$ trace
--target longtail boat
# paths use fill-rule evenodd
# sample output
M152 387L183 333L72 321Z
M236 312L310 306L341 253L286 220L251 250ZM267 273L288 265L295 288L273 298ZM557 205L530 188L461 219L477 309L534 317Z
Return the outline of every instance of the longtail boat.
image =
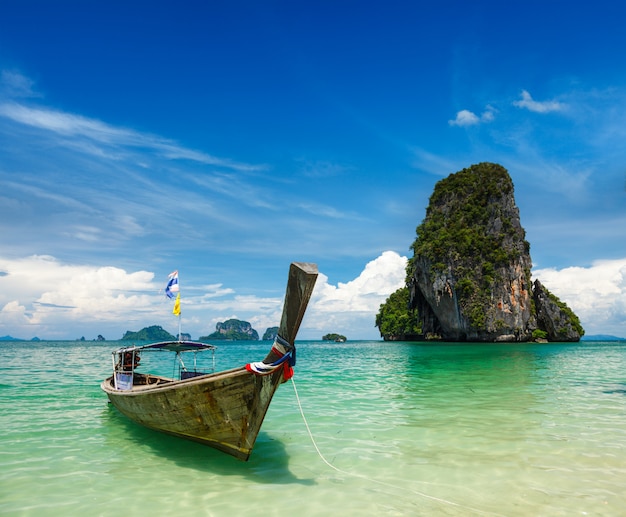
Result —
M214 345L191 341L172 341L120 348L113 352L113 375L102 382L101 387L117 410L130 419L148 428L202 443L224 452L244 461L248 460L265 416L276 389L293 375L296 353L295 340L318 275L317 265L308 263L292 263L290 267L281 320L277 336L268 354L262 361L249 363L236 368L218 372L206 373L182 358L186 355L215 351ZM172 352L179 367L174 378L143 372L141 362L149 352Z

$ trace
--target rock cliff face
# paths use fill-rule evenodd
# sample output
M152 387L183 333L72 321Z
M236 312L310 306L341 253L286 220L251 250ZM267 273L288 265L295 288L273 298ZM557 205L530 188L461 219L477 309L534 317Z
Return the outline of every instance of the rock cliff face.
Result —
M536 311L537 323L538 327L547 333L547 339L551 341L572 342L576 342L580 340L581 334L581 328L577 317L566 307L542 285L539 280L535 280L533 287L533 295Z
M271 327L267 328L263 335L262 340L268 340L272 341L276 339L277 335L278 335L279 327Z
M515 203L512 181L506 169L496 164L482 163L451 175L437 183L431 198L424 221L417 229L417 238L412 247L414 254L407 268L411 307L417 308L424 335L450 341L528 341L536 329L546 330L550 336L557 335L547 330L554 318L569 317L556 305L542 312L542 318L550 319L537 321L531 283L531 266L530 247L520 222L519 211ZM554 327L563 328L563 323L554 323ZM574 334L566 334L573 339Z

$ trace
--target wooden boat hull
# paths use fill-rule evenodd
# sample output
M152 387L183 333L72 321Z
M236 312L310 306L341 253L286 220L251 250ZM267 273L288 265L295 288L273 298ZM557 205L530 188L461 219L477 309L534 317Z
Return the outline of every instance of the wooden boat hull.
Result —
M261 362L221 372L185 378L181 370L181 381L135 371L140 361L140 353L157 350L177 352L211 348L215 346L189 341L165 342L137 347L124 347L113 352L114 375L103 381L101 387L115 407L130 419L146 427L206 444L245 461L249 457L271 401L278 386L292 375L295 362L295 339L318 276L317 265L297 262L290 265L282 316L277 337L266 358Z
M244 461L249 458L266 413L276 390L283 379L283 368L267 375L254 375L244 367L185 380L151 385L139 390L120 391L115 389L112 376L105 380L101 386L114 406L129 419L149 428L202 443L222 451Z

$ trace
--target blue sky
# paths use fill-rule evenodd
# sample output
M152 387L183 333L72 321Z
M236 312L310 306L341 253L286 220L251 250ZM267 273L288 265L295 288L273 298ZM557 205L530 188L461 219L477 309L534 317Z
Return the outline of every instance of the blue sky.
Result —
M195 337L213 332L216 323L232 317L250 321L259 332L278 324L289 262L317 262L321 276L298 338L319 339L327 332L339 332L351 339L379 339L373 320L380 304L403 283L406 258L436 181L482 160L502 164L510 173L534 265L533 274L577 312L588 334L608 333L626 337L626 33L626 7L617 2L383 2L95 2L22 0L0 8L0 335L65 339L120 338L124 332L157 323L174 333L178 325L163 291L169 272L179 270L182 296L183 328Z

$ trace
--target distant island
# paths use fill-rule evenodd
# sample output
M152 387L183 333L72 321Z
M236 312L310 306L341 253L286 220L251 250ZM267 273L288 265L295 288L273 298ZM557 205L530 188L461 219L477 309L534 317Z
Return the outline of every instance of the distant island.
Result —
M229 340L259 340L258 332L253 328L249 322L236 319L230 319L224 322L218 322L216 325L216 331L206 336L202 336L198 339L201 341Z
M336 333L331 333L324 335L321 340L328 341L340 342L342 343L346 341L348 339L344 336Z
M146 327L137 332L128 331L123 335L122 340L126 341L130 340L135 341L173 341L177 339L177 337L164 330L161 326L155 326Z
M614 335L600 334L595 335L586 335L581 338L582 341L626 341L626 338L622 337L612 336Z
M278 334L279 328L280 327L268 327L262 337L263 340L267 340L271 341L275 340Z

